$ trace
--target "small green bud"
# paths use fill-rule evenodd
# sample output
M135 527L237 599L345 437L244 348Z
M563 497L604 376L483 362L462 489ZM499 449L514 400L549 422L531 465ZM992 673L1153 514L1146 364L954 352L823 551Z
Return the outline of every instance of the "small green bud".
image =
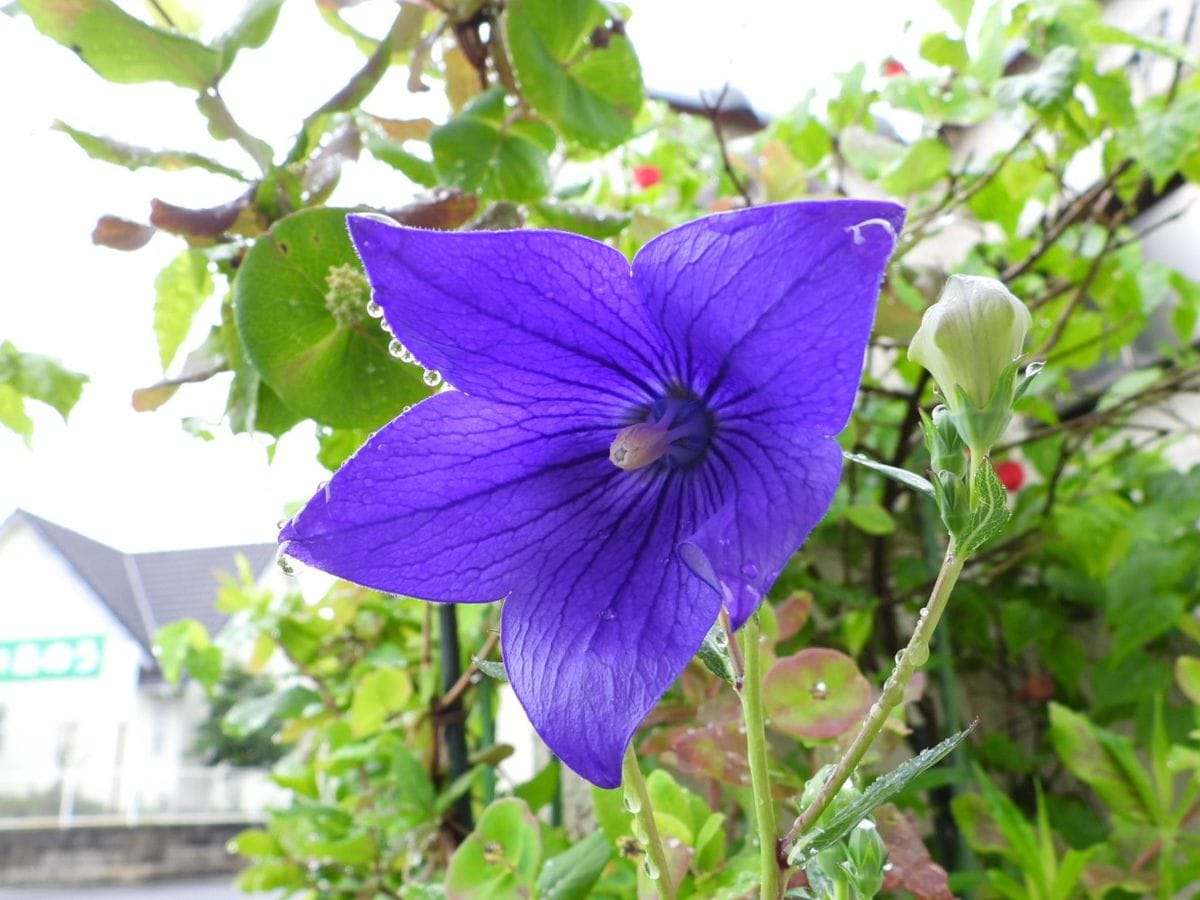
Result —
M909 348L909 358L930 371L953 412L958 402L958 388L978 408L986 407L994 395L1004 370L1020 356L1032 321L1029 311L1000 281L986 277L953 275L948 280L939 301L927 310Z

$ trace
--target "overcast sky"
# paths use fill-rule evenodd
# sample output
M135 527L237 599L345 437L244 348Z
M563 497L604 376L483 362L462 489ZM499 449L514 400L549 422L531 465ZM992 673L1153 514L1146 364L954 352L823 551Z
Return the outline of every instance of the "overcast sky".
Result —
M30 403L37 427L31 452L17 437L0 428L0 521L18 506L128 551L271 540L286 503L306 498L325 475L315 461L311 427L300 426L282 440L274 465L267 465L265 443L213 426L218 439L206 444L181 430L180 417L219 418L228 381L186 389L157 413L134 413L129 393L162 377L152 330L153 277L184 245L163 234L135 254L93 247L88 237L97 218L105 212L145 221L152 196L185 205L212 206L236 195L237 185L217 176L125 170L91 161L64 135L48 128L54 119L136 144L203 150L231 164L244 165L235 148L210 142L188 91L165 85L118 86L104 82L69 52L37 34L26 19L0 17L0 111L5 126L0 155L5 198L0 223L0 340L11 339L22 351L48 354L92 378L67 426L51 411ZM783 112L808 91L861 58L874 65L887 54L910 60L916 43L906 18L939 15L932 0L911 3L847 0L834 4L769 0L635 0L630 29L650 87L679 92L736 85L764 112ZM273 40L263 50L243 53L223 86L223 95L247 128L284 147L304 115L342 84L363 60L348 42L323 26L309 0L289 0ZM410 189L401 175L365 165L345 177L337 199L399 204ZM424 115L423 100L405 94L399 72L365 106L391 116ZM360 14L389 15L387 0L373 0ZM206 331L216 312L212 307L198 315L197 339ZM226 1L209 9L237 8Z

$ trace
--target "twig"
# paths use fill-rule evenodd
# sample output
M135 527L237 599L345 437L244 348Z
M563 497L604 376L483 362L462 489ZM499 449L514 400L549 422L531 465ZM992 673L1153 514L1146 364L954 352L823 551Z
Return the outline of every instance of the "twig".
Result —
M726 81L714 103L709 103L705 98L705 108L710 114L714 135L717 141L721 155L724 170L748 208L754 205L747 188L739 178L732 166L725 139L719 113L729 90L729 85Z
M475 675L480 671L477 663L473 661L446 692L438 708L444 711L457 701L470 685ZM477 659L486 659L495 647L500 636L498 631L492 631L477 655Z

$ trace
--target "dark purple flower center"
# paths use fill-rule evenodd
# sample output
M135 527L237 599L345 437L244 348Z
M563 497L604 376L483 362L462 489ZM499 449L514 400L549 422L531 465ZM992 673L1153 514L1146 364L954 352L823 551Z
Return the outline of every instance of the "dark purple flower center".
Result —
M637 412L635 421L618 432L610 447L610 460L619 468L630 471L658 463L670 469L687 466L700 458L708 446L712 431L712 418L702 403L692 395L672 393L662 397Z

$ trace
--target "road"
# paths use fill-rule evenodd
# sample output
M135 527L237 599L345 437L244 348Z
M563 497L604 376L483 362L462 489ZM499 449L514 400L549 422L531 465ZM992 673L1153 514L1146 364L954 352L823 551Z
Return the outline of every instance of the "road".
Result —
M75 886L56 888L0 888L0 900L246 900L247 896L234 888L231 877L180 881L167 881L133 885Z

